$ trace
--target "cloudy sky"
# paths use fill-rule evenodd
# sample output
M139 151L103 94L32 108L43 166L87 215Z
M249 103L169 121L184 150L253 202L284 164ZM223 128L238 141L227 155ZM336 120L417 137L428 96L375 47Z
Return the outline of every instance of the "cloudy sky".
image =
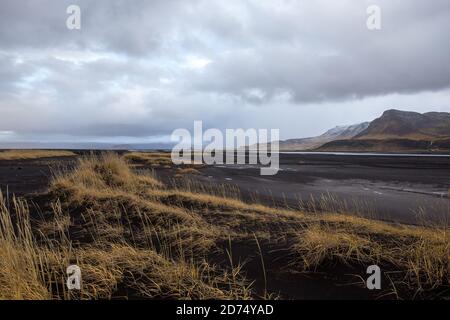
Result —
M377 0L365 1L343 0L173 0L0 0L0 141L87 141L148 142L164 140L175 128L192 129L194 120L204 120L204 127L225 128L279 128L282 139L316 135L336 125L351 124L374 119L388 108L418 111L450 111L450 0ZM70 30L66 27L67 7L73 3L81 7L81 30ZM373 3L381 8L381 30L368 30L366 8Z

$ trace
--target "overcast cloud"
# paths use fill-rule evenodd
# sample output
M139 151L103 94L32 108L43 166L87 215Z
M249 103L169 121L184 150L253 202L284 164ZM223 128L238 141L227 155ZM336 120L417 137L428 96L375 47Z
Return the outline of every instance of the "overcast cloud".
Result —
M1 0L0 5L0 141L26 140L39 141L151 141L170 134L175 128L192 128L193 120L204 120L204 127L229 128L280 128L281 138L301 137L318 134L336 125L350 124L371 120L389 108L418 111L450 111L450 2L446 0L423 1L417 0L384 0L362 1L346 0L292 1L262 0L168 0ZM382 9L382 30L371 31L366 28L366 8L373 3ZM66 29L66 7L72 4L80 5L82 21L81 30Z

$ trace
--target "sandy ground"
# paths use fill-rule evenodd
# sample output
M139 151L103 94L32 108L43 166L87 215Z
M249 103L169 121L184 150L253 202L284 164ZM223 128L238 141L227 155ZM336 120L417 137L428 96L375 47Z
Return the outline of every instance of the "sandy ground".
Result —
M23 196L32 193L45 191L52 175L52 171L67 167L73 164L75 157L61 157L59 158L31 159L27 160L4 160L0 161L0 189L5 197L7 189L10 195Z
M366 213L377 217L408 223L416 223L415 213L422 206L428 218L440 223L449 212L450 200L446 194L450 186L450 158L408 158L394 157L376 158L363 156L296 155L281 155L281 171L276 176L259 176L259 168L250 166L206 166L200 169L201 175L189 175L188 178L215 185L227 184L239 186L243 200L253 201L256 197L260 201L270 205L281 205L298 206L300 199L307 201L312 196L318 198L323 194L328 192L351 205L354 198L371 205ZM359 276L365 277L364 266L356 267L334 266L332 270L319 270L314 273L292 273L283 268L291 262L284 250L288 244L280 243L278 249L274 250L274 245L261 242L261 248L267 272L267 288L270 292L279 293L286 299L372 299L379 295L362 287ZM75 158L65 158L11 161L0 161L0 188L4 194L7 186L11 195L27 196L46 189L54 169L73 166ZM261 293L265 287L265 281L261 276L261 266L256 243L233 243L233 260L247 262L244 269L250 279L255 279L254 287ZM157 169L157 174L164 179L172 178L175 173L173 169ZM226 255L216 257L218 264L227 262ZM383 279L383 283L389 280Z
M285 267L291 262L291 257L286 254L286 247L290 244L281 242L274 249L274 244L261 241L259 249L255 242L232 242L233 264L243 263L243 272L254 282L253 286L257 293L263 295L265 289L285 299L375 299L380 293L367 290L358 276L365 276L365 269L361 266L356 267L344 266L332 266L316 272L298 272L294 273ZM0 187L4 194L8 185L10 196L14 195L28 197L34 204L37 199L33 194L45 191L54 169L73 166L75 158L58 158L31 160L0 161ZM229 265L229 258L225 253L216 253L210 257L214 263ZM264 265L267 275L267 279L263 277L261 261L258 251L264 256ZM159 170L162 175L166 178L174 175L173 170ZM219 247L228 248L229 243L222 243ZM209 171L215 168L204 168Z
M389 157L326 155L282 154L280 160L281 169L276 176L261 176L259 167L248 165L206 166L200 169L202 175L193 175L189 178L214 185L226 184L238 186L244 200L252 201L257 200L269 205L288 205L296 209L302 201L306 205L311 198L319 199L323 195L331 195L341 203L346 203L348 208L372 217L405 223L419 223L424 216L427 221L441 223L450 222L450 200L448 193L450 186L450 158L430 157ZM75 158L69 157L31 160L0 161L0 189L4 195L8 186L10 195L14 194L21 196L45 190L53 170L71 166ZM163 179L174 175L172 170L157 169L157 172ZM422 216L418 221L417 215Z
M243 198L248 200L257 199L267 204L281 205L286 203L290 206L297 207L302 203L310 201L312 197L317 200L323 195L336 198L338 203L346 203L348 208L375 218L405 223L419 223L423 222L446 223L450 222L450 199L448 195L450 187L450 158L430 157L414 157L346 156L282 154L280 161L281 170L274 176L261 176L258 167L245 165L211 166L200 169L203 175L193 178L205 182L216 184L231 184L239 186Z

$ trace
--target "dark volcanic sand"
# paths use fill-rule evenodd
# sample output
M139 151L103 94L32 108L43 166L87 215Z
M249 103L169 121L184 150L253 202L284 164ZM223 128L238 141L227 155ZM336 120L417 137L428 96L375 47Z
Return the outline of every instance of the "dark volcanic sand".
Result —
M32 159L20 160L0 160L0 188L4 196L6 196L6 191L8 186L10 196L11 195L22 196L32 193L41 192L45 191L48 186L53 170L73 165L75 157L55 157L51 158Z
M441 218L449 212L450 198L436 195L447 192L450 187L450 158L412 158L390 157L346 156L282 154L281 159L281 170L276 176L259 176L259 168L246 166L216 166L202 167L200 176L193 175L189 178L218 185L225 183L239 186L243 200L252 200L255 192L259 192L259 200L269 205L285 203L284 196L289 205L295 207L298 203L297 198L308 199L312 194L316 197L328 191L338 195L340 199L351 199L356 198L371 202L378 213L378 217L387 216L396 221L411 223L415 222L413 213L420 205L424 206L428 215L433 215ZM286 243L274 244L261 241L261 249L267 276L267 288L269 292L280 293L282 298L293 299L373 299L386 292L373 292L365 289L359 276L365 279L365 266L353 266L333 265L313 273L291 273L284 267L292 261L285 253ZM0 161L0 187L4 194L7 184L11 193L22 196L45 190L51 177L51 168L56 166L69 167L73 165L74 157L48 159L9 161ZM254 288L262 295L264 291L265 282L262 276L262 266L256 243L232 243L233 263L246 262L244 269L249 279L255 279ZM163 180L174 176L174 169L158 169L158 173ZM215 256L219 264L228 264L227 255ZM383 288L388 287L388 281L383 277ZM394 296L384 296L386 300ZM222 244L226 249L229 244Z
M330 193L341 201L346 201L350 209L355 206L355 201L361 212L382 219L386 219L406 223L417 223L416 214L423 209L426 219L441 223L450 219L450 200L447 193L450 188L450 157L416 157L351 155L281 154L280 161L281 170L274 176L260 176L258 167L246 165L216 166L206 166L201 169L202 175L189 177L215 185L226 184L237 185L244 200L252 201L255 197L260 201L269 205L282 205L286 203L294 208L298 207L300 199L306 202L313 197L317 199L323 194ZM48 159L0 161L0 188L4 195L8 184L10 194L22 196L35 192L40 192L45 190L51 177L51 168L72 166L75 157L60 157ZM174 174L172 170L158 169L158 173L163 179Z
M63 157L55 157L34 159L12 160L0 160L0 189L5 196L8 185L10 195L14 194L17 196L24 196L31 193L44 192L48 186L53 171L72 167L75 163L77 156L67 156ZM81 155L98 154L104 152L100 150L96 151L86 150L70 150L76 154ZM114 152L121 154L124 153L121 149Z
M255 198L266 204L282 205L286 203L294 208L299 207L299 201L308 202L313 196L316 200L327 193L347 203L349 208L371 217L405 223L423 223L417 217L419 213L425 217L425 222L448 223L450 219L450 201L448 194L450 187L450 157L426 157L342 155L292 154L281 154L280 161L281 170L275 176L261 176L259 170L256 166L241 165L211 166L201 169L203 176L193 176L194 179L214 184L231 184L239 186L243 200L251 200Z

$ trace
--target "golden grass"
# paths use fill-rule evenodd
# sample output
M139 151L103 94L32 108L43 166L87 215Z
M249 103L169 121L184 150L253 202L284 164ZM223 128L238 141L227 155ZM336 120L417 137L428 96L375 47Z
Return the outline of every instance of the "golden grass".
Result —
M177 168L175 177L176 176L189 175L199 175L201 174L200 171L194 168Z
M286 208L275 208L243 202L224 191L216 194L198 191L192 184L175 187L165 186L151 174L137 173L131 171L127 161L112 153L80 158L74 170L57 173L49 189L47 207L42 209L40 221L29 222L29 210L23 202L15 200L12 210L18 218L14 221L0 196L0 298L29 299L111 298L118 297L126 291L138 297L188 299L247 299L255 296L255 292L241 273L242 265L219 265L209 263L209 257L220 251L223 243L235 241L257 242L266 283L266 274L259 240L275 243L282 237L289 245L285 248L291 259L286 268L294 272L309 270L325 269L338 263L356 266L380 265L392 273L392 289L397 291L397 286L417 295L450 286L449 277L450 235L447 227L427 227L396 225L355 216L332 213L306 213ZM65 289L65 267L74 262L81 267L83 276L83 289L77 296ZM272 297L265 289L264 297Z
M124 155L124 158L129 161L135 163L145 164L154 167L171 167L173 164L170 153L158 152L129 152Z
M34 234L30 222L28 209L22 201L14 200L15 210L19 220L13 222L3 199L0 197L0 299L70 299L74 298L89 299L109 299L117 296L120 287L142 298L201 299L250 299L250 288L239 275L239 267L232 268L230 272L218 269L204 260L197 262L169 251L157 250L156 246L149 244L147 248L142 248L118 241L100 244L96 241L82 246L73 246L73 242L58 221L61 218L66 219L60 207L54 207L55 223L60 235L55 238ZM78 292L69 292L65 287L65 267L74 262L82 269L82 290ZM181 245L175 238L175 245ZM43 228L39 232L46 232ZM50 235L58 233L54 231Z
M174 163L172 162L171 153L169 152L154 152L150 151L146 152L134 152L129 152L124 155L124 159L128 161L133 164L138 164L145 165L156 168L170 168L174 166ZM194 169L202 166L204 164L193 161L192 164L185 164L181 165L178 169L178 174L198 174L199 172Z
M343 231L336 231L328 225L323 226L315 224L298 234L298 241L294 246L295 250L302 253L300 256L305 268L315 268L321 265L326 259L331 260L337 258L348 264L351 260L360 261L367 261L373 259L374 262L378 261L381 253L378 243L370 242L367 238Z
M40 250L35 244L29 221L27 215L19 215L17 222L14 224L11 219L11 215L6 207L2 196L0 202L0 289L0 299L49 299L50 295L44 283L45 274L40 271L40 262L46 258L44 250ZM21 203L14 202L18 212L26 212L26 207Z
M112 153L105 153L99 156L91 155L79 158L76 168L72 171L68 172L57 172L53 180L53 185L63 189L83 189L96 190L102 192L106 190L124 190L129 191L136 190L140 188L161 186L161 183L155 179L152 175L135 175L131 170L127 162L121 159L116 155Z
M31 159L57 157L75 156L76 154L70 151L58 150L8 150L0 152L0 160L12 160Z

